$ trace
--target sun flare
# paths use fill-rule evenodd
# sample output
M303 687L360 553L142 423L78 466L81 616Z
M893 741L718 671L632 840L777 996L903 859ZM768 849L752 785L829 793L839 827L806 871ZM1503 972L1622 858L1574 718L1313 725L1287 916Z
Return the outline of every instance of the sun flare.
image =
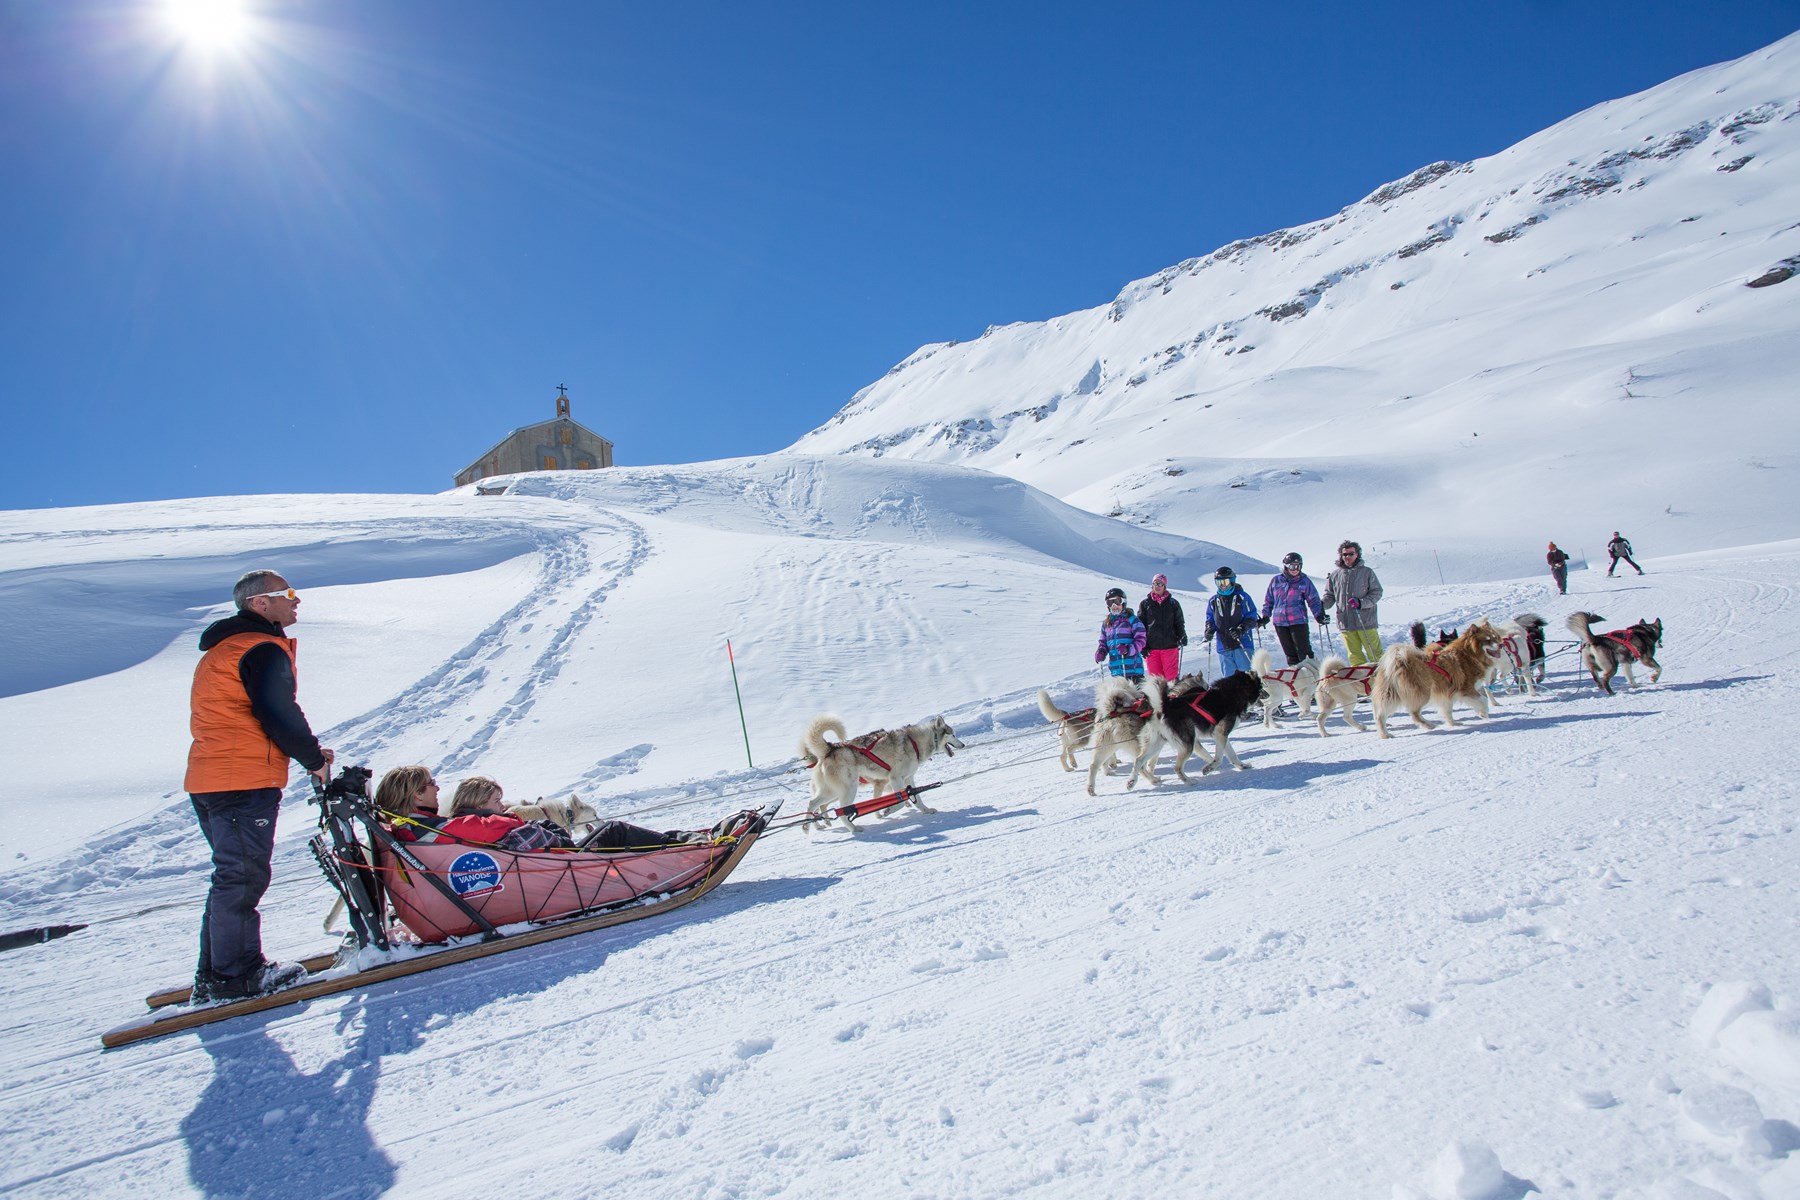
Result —
M237 47L245 40L250 25L243 0L162 0L163 17L167 25L182 42L196 49L211 52L227 51Z

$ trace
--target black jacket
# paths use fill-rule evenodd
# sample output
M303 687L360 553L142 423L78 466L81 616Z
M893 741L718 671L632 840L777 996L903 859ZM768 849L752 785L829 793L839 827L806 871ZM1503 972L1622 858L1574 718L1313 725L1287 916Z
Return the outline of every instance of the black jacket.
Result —
M297 702L297 682L289 655L272 643L257 643L240 656L237 673L250 703L253 715L279 750L309 771L315 771L325 762L322 748ZM198 647L204 653L236 633L260 633L285 638L286 634L280 626L254 614L240 611L209 626L203 633Z
M1186 646L1187 640L1183 611L1179 602L1172 594L1167 594L1164 600L1159 602L1148 596L1139 604L1138 615L1147 632L1146 650L1164 650Z

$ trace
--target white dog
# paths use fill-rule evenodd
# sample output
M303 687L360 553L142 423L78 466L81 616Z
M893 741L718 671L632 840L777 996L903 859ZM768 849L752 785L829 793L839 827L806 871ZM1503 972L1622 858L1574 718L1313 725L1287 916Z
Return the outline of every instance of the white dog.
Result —
M1259 649L1252 658L1252 670L1262 681L1264 701L1262 723L1266 729L1276 725L1276 712L1285 700L1293 699L1303 720L1311 715L1320 678L1318 665L1310 658L1303 659L1297 666L1276 669L1272 667L1268 649Z
M1357 701L1370 694L1376 664L1352 666L1342 657L1333 655L1327 658L1321 666L1315 696L1318 706L1316 721L1320 736L1330 736L1326 726L1327 717L1335 710L1341 710L1345 721L1358 732L1367 732L1367 727L1355 718L1354 709Z
M592 805L582 800L573 794L566 800L545 800L541 798L534 804L507 806L507 814L526 821L547 820L572 833L580 826L590 826L598 822L599 815Z
M1140 771L1155 784L1154 755L1149 756L1149 767L1142 762L1148 723L1155 712L1146 697L1146 688L1166 689L1167 683L1158 676L1148 676L1142 688L1137 682L1121 677L1107 677L1097 687L1091 738L1093 751L1088 772L1087 795L1095 796L1097 777L1121 749L1133 763L1127 782L1127 789L1133 788Z
M844 741L845 727L839 718L828 714L815 717L803 735L798 749L811 768L811 797L807 810L815 815L854 803L860 782L872 783L875 796L901 792L910 787L924 762L941 751L950 756L965 745L940 715L894 730L880 730ZM922 812L935 812L915 796L908 796L906 802ZM855 828L847 816L840 819L844 828ZM836 741L826 739L826 733L836 734Z

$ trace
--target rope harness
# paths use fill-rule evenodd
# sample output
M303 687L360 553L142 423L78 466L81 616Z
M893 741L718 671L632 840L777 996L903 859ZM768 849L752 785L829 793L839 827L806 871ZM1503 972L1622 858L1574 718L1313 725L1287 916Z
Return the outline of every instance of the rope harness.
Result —
M1271 671L1262 676L1265 680L1280 683L1288 689L1297 703L1300 699L1300 694L1296 683L1301 670L1298 666Z
M1613 631L1602 633L1602 637L1621 646L1632 656L1633 660L1641 662L1643 658L1643 652L1638 649L1633 636L1644 626L1634 625L1623 631Z
M1370 695L1372 688L1372 677L1376 669L1377 664L1361 664L1347 667L1342 671L1323 676L1325 681L1338 681L1351 683L1360 687L1364 696Z

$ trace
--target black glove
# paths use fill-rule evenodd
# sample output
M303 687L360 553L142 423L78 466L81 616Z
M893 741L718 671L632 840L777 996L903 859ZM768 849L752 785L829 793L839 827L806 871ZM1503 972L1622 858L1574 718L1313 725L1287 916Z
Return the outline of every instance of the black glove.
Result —
M1268 626L1270 622L1271 618L1265 615L1256 622L1256 623L1259 628Z
M1188 639L1184 636L1179 639L1178 644L1179 647L1184 648L1188 645Z
M1318 623L1322 626L1328 625L1330 622L1330 614L1322 612L1318 617Z
M1232 634L1221 632L1219 636L1219 642L1222 649L1227 650L1235 650L1240 648L1241 644L1239 638Z

